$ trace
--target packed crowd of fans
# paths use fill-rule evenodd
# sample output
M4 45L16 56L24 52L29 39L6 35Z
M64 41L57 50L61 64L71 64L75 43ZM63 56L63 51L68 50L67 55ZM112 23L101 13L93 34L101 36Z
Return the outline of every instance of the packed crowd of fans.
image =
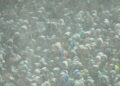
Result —
M0 0L0 86L120 86L120 5L119 7L120 1L118 0L17 0Z

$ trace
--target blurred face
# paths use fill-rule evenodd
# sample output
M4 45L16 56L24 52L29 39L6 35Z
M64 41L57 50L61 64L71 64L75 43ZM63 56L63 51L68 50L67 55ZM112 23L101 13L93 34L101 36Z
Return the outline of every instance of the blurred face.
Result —
M99 56L96 57L96 62L99 63L101 62L101 57Z

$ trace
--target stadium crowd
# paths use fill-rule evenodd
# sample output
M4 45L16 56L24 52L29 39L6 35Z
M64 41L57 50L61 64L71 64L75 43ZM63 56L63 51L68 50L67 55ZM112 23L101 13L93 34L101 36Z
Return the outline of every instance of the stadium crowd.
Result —
M0 0L0 86L120 86L120 5L120 0L17 0Z

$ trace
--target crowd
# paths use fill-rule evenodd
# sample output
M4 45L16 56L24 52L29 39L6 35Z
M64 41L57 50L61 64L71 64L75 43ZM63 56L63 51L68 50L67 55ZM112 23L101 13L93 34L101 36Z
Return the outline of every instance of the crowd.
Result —
M120 86L120 5L119 7L120 1L118 0L17 0L19 1L11 0L0 0L0 86Z

